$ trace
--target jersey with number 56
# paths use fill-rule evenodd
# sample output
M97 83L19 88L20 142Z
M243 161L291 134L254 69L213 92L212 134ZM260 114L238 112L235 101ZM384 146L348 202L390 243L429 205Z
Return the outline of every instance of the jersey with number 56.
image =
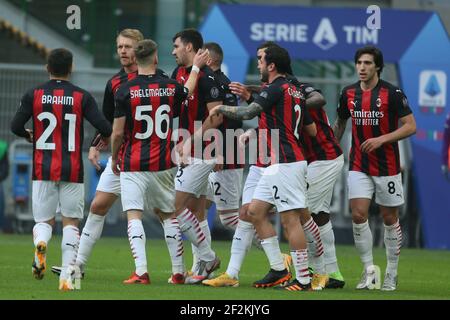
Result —
M14 133L26 137L27 135L24 128L25 123L32 117L33 121L33 180L39 180L62 181L79 183L83 183L83 171L82 150L84 134L83 119L85 118L99 131L102 136L109 137L112 129L110 124L99 110L93 97L86 91L74 85L68 81L60 80L51 80L30 90L22 97L21 104L13 120L12 126Z
M121 171L164 171L176 165L171 160L171 151L174 145L172 140L173 118L179 116L182 104L188 98L188 89L174 80L157 75L138 75L137 77L121 86L115 95L115 118L126 117L125 128L125 134L128 138L123 148L124 152L121 161Z

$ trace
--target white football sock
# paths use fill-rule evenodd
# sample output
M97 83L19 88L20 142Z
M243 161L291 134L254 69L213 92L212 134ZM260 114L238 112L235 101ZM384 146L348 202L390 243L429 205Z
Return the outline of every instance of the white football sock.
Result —
M175 218L170 218L163 221L163 226L165 239L168 249L171 260L172 268L172 274L179 273L184 274L185 270L184 263L184 247L178 220Z
M331 221L329 221L324 225L319 227L321 237L324 250L324 254L325 272L328 274L339 271L336 254L335 243L335 239Z
M263 239L261 240L261 244L267 257L269 261L270 266L273 270L280 271L285 270L284 261L280 248L279 243L277 236L274 236L269 238Z
M310 278L308 268L308 256L307 249L302 249L298 250L292 250L290 251L296 273L296 279L302 284L306 284L310 283Z
M391 275L396 276L397 274L400 250L402 243L402 232L401 227L398 220L397 222L390 226L384 225L385 230L384 235L384 242L386 247L387 265L386 272L390 273Z
M177 216L180 226L181 231L183 232L191 243L197 246L199 250L199 256L201 260L207 261L211 261L215 259L215 254L211 247L206 240L206 237L200 226L198 221L194 214L188 209L186 208L181 214Z
M41 222L40 223L36 223L34 227L33 228L33 242L36 247L38 243L42 241L48 244L52 236L52 227L50 224Z
M372 253L373 241L372 234L369 226L368 221L361 224L355 224L353 221L353 231L355 246L360 256L360 258L363 264L365 269L368 267L373 265L373 257Z
M61 240L62 257L62 267L64 271L69 265L73 265L75 264L78 247L80 237L78 228L72 225L68 225L63 228L62 241Z
M252 223L241 220L239 220L236 230L233 237L231 249L231 255L229 263L227 268L226 273L233 278L238 279L239 273L245 257L248 250L250 249L255 232L255 229Z
M325 273L325 266L323 254L323 248L322 241L320 235L320 231L317 225L311 217L303 226L303 228L308 244L308 248L312 247L310 252L315 254L310 254L310 261L311 265L314 269L314 273L323 274Z
M128 221L128 236L133 256L135 263L136 271L135 271L138 276L140 276L147 272L147 264L145 244L146 244L146 237L142 222L140 219L133 219Z
M206 241L209 245L211 247L212 240L208 222L207 219L206 219L198 223L205 236ZM194 270L196 266L199 261L199 249L195 245L191 243L191 246L193 254L193 262L192 269L190 270Z
M105 220L105 216L98 215L91 212L90 211L88 217L82 231L80 240L79 247L76 259L76 265L81 267L86 265L91 253L94 246L97 241L100 237L102 232Z
M239 212L235 212L220 214L219 213L220 222L221 220L222 225L228 229L232 230L236 230L239 220Z

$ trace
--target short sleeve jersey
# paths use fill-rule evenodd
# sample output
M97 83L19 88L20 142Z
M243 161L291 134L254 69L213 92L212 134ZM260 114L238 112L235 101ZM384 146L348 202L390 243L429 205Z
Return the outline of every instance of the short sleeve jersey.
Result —
M224 101L224 92L216 80L215 74L213 72L209 67L203 67L199 72L197 85L193 93L182 107L179 119L179 127L188 130L190 134L194 134L194 121L199 121L203 122L208 117L209 113L207 107L207 103L217 101ZM183 67L177 67L172 74L172 78L183 85L186 83L189 77L192 67L187 68Z
M385 81L380 79L376 86L370 90L361 90L360 81L344 88L341 94L337 111L339 117L343 119L352 118L352 141L349 159L349 170L363 172L371 176L388 176L397 175L400 171L400 160L398 142L388 143L383 145L379 148L369 153L363 153L361 150L361 144L368 139L380 136L395 131L398 127L398 123L399 119L412 113L405 95L400 89Z
M115 98L115 118L126 117L125 134L129 139L124 142L121 166L121 171L160 171L167 170L175 165L171 160L171 152L173 148L172 136L173 126L173 118L179 116L182 106L188 95L188 89L173 80L156 75L138 75L135 79L128 82L120 87Z
M269 84L264 87L259 95L255 98L255 102L259 104L263 107L263 111L260 116L259 123L258 141L259 153L263 152L266 148L262 144L266 143L272 159L274 155L279 163L287 163L301 161L305 160L299 140L303 125L307 125L313 123L305 106L305 101L302 94L297 87L289 82L283 77L278 77ZM257 166L262 166L258 160Z
M304 148L305 156L309 164L310 163L319 160L333 160L343 153L338 141L335 137L324 108L308 108L308 111L317 128L317 134L314 138L308 135L301 135L301 141ZM301 92L304 94L305 98L312 92L321 92L308 83L300 82L298 84Z
M79 183L83 183L83 173L82 148L84 136L83 118L87 118L93 124L98 123L105 120L91 94L67 81L59 80L51 80L27 92L22 98L20 107L18 111L31 117L33 121L33 148L33 180L65 181Z

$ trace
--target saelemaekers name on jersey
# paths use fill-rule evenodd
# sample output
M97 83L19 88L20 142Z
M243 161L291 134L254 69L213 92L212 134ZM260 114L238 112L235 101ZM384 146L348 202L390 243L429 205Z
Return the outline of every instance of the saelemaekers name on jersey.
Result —
M148 88L146 89L130 90L130 94L132 99L137 97L141 98L157 96L161 97L162 96L174 96L175 94L175 88L162 88L152 89Z

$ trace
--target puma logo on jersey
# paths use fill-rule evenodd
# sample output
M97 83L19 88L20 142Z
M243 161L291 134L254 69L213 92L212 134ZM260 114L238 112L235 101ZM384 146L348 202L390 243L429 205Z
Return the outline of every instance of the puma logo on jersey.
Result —
M176 240L176 235L170 236L171 235L166 235L166 238L171 238L175 240Z
M76 244L66 243L66 245L73 247L75 249L76 248Z
M288 203L288 199L284 200L280 200L282 204L283 203L289 204Z
M354 101L350 101L350 102L353 106L355 109L357 106L357 100L356 102Z
M214 80L216 79L212 76L207 76L213 80Z
M181 180L177 178L177 182L178 181L181 186L184 180Z
M139 235L141 236L133 236L132 239L139 238L142 240L143 240L143 234Z
M224 199L220 198L220 201L223 201L226 205L227 203L226 199Z

